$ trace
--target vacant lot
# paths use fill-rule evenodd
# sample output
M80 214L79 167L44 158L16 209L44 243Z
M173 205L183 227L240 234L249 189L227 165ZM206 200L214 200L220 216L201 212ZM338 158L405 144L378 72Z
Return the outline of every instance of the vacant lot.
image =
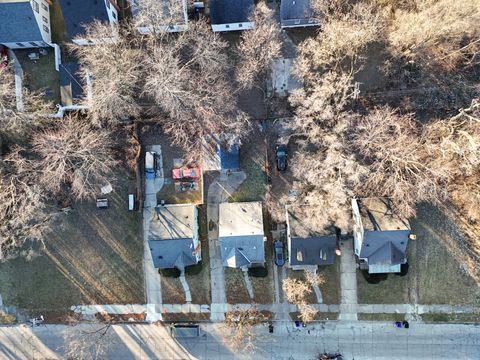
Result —
M142 262L143 252L143 244L141 236L141 214L137 212L129 212L127 194L132 191L135 181L123 170L118 170L117 175L118 181L113 184L114 191L106 196L110 202L110 208L102 210L97 209L93 200L73 204L70 211L59 216L52 226L52 230L45 240L46 248L35 247L39 255L28 260L24 257L15 258L0 264L0 292L6 305L14 305L22 310L36 313L50 311L66 311L71 305L82 304L144 303L144 286Z
M449 249L450 244L462 242L462 235L454 223L442 212L434 206L424 204L418 207L417 218L411 221L413 231L417 236L417 240L414 245L416 252L416 257L412 262L412 268L416 281L419 303L426 304L461 304L472 305L477 304L480 297L480 288L463 269L462 265Z

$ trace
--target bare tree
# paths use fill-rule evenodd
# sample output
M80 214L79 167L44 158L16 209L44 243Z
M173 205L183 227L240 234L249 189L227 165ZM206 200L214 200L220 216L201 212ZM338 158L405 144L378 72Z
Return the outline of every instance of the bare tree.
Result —
M69 192L74 198L81 199L98 194L100 187L112 181L112 168L118 163L114 160L111 145L111 134L104 130L96 128L83 119L75 117L67 117L55 126L34 135L32 141L33 149L38 156L35 167L39 170L41 183L48 189L55 193L61 192L63 186L68 186Z
M3 137L6 140L10 140L14 143L24 140L31 129L36 127L44 121L50 109L50 105L43 100L40 94L32 92L22 88L23 97L22 107L18 109L17 104L14 77L10 69L4 69L0 74L0 144Z
M395 207L402 216L409 217L415 215L415 206L417 202L424 201L438 202L446 197L445 188L442 184L451 176L446 169L436 166L434 158L430 157L426 149L426 141L421 129L410 114L403 115L387 106L370 112L367 116L360 117L351 125L353 151L357 153L368 166L369 172L367 177L357 188L359 193L363 196L383 196L391 198Z
M26 242L30 240L42 240L42 232L47 224L50 217L50 211L46 202L47 195L45 191L38 181L38 174L35 170L34 163L27 158L25 149L15 148L7 155L0 160L0 260L4 258L7 253L12 250L20 247Z
M171 138L174 144L179 145L190 152L194 156L199 156L205 135L225 133L239 136L243 135L248 127L248 119L246 115L238 110L232 91L227 79L228 62L225 51L227 45L217 34L212 32L204 21L192 23L189 30L175 36L163 36L159 39L154 38L149 42L150 48L144 63L146 68L146 79L144 87L144 94L154 101L156 107L152 107L153 113L161 124L164 130Z
M141 0L135 7L135 12L133 18L133 26L137 28L142 34L148 34L156 36L160 36L171 31L174 27L182 24L186 26L186 21L185 17L187 0L170 0L166 1L150 0Z
M280 28L274 16L274 12L264 3L257 4L253 13L249 20L255 24L255 28L251 30L243 31L240 42L237 50L240 58L239 65L236 70L236 77L239 84L244 88L251 88L259 75L265 73L270 67L273 60L279 57L281 49L280 32Z
M312 306L307 303L306 297L313 292L312 285L307 281L302 280L293 278L287 278L283 280L282 287L288 301L293 304L297 305L300 313L299 318L305 323L312 321L315 317L318 312Z
M66 330L64 334L64 344L63 349L65 358L71 360L95 360L106 359L108 351L113 344L113 331L110 323L103 324L93 323L79 329L77 326L73 326Z
M96 21L85 26L86 38L111 39L91 46L74 46L75 51L79 58L82 65L81 69L84 80L83 86L85 95L82 103L89 107L89 113L93 121L98 124L116 124L121 118L139 115L140 107L136 100L141 74L141 53L140 49L133 47L127 29L123 29L122 33L118 34L113 33L116 40L112 41L112 26Z
M226 339L232 348L237 349L244 349L248 351L254 350L255 346L253 342L256 338L254 330L255 326L263 323L267 319L256 307L252 307L245 310L236 310L225 313L225 324L226 328L231 330Z
M434 62L447 68L452 68L460 64L471 66L479 63L480 41L480 29L478 25L480 21L480 7L478 1L474 0L457 1L453 0L441 0L437 1L423 0L418 0L415 7L396 11L393 18L391 31L389 33L389 39L397 56L406 56L421 59L426 62Z

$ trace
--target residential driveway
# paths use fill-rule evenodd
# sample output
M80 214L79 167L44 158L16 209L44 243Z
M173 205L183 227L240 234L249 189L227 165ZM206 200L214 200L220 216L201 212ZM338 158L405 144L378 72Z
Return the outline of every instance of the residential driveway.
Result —
M145 286L147 298L147 321L152 321L161 320L161 314L159 310L162 303L161 283L160 276L157 269L153 265L151 254L148 243L148 236L151 219L155 216L155 212L154 208L157 204L157 199L156 194L164 185L162 152L160 145L152 145L146 147L146 151L155 151L157 158L157 176L153 179L145 179L145 197L143 213L144 248L144 257L143 262L145 281Z
M208 231L210 258L210 266L212 301L211 308L211 321L221 321L224 319L225 305L227 301L225 291L224 269L222 265L221 258L220 247L218 237L219 203L226 202L228 198L239 186L246 178L245 172L233 172L228 175L223 172L220 175L209 187L207 195L207 207Z
M339 320L357 320L357 289L356 268L356 264L353 251L353 241L349 239L340 243L341 253L341 261L340 268L341 272L340 276L341 292L341 299Z
M157 206L157 199L156 194L160 191L164 184L163 163L161 145L152 145L146 147L146 151L152 151L156 153L157 163L157 173L155 179L145 179L145 197L144 208L151 208Z

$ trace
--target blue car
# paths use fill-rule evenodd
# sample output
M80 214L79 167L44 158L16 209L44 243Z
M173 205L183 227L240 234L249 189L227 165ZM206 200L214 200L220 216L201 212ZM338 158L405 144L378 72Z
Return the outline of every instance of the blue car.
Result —
M278 266L283 266L285 261L284 262L283 243L279 240L278 240L274 242L275 263Z

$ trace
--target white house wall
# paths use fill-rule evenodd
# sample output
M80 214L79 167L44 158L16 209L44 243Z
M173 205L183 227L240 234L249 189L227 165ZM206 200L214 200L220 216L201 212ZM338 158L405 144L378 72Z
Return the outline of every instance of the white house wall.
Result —
M50 18L49 5L46 0L31 0L31 4L34 16L39 27L42 37L43 41L47 44L51 44L51 33ZM39 12L35 11L34 2L38 5ZM40 47L46 46L42 44L38 46Z
M212 30L215 32L240 31L243 30L249 30L254 28L254 23L252 22L242 22L240 23L220 24L212 24Z

